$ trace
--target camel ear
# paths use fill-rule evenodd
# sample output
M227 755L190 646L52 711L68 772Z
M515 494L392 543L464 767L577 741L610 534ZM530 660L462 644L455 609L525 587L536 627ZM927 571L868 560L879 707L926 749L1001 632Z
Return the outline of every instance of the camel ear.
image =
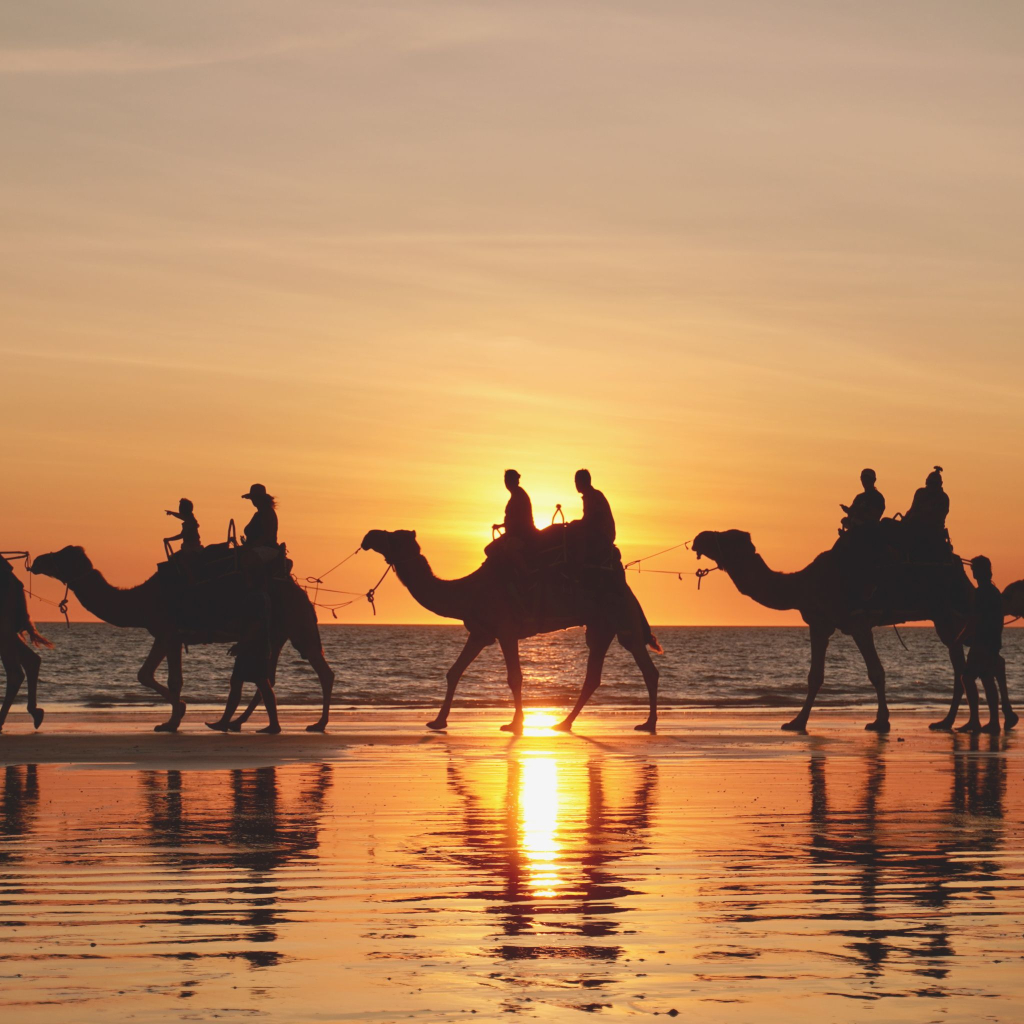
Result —
M416 538L416 532L414 529L411 533L413 540L417 539Z

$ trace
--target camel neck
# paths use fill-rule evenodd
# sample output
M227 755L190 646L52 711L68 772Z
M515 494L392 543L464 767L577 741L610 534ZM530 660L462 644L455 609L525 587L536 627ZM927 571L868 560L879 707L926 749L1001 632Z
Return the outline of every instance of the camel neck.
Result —
M740 592L764 606L778 610L788 610L799 608L802 585L801 573L781 573L770 569L759 554L755 553L747 559L724 568Z
M441 580L434 575L425 557L420 554L394 565L396 574L416 601L425 608L442 617L464 620L468 611L464 591L464 580Z
M86 610L109 624L121 627L147 627L146 604L144 591L146 584L127 589L120 589L110 584L98 570L91 569L69 583L70 588Z

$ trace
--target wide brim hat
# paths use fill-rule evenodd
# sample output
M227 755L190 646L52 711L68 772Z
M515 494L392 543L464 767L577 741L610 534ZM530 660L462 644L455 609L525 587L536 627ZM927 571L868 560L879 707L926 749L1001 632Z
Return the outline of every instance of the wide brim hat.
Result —
M249 491L241 496L244 499L251 499L255 497L267 497L267 491L264 485L259 483L251 485Z

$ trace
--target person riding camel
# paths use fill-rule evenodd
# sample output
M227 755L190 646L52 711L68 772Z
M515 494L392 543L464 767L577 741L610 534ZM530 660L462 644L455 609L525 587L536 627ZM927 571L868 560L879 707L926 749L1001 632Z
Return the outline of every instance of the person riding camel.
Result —
M504 475L504 483L510 494L505 510L503 523L494 525L493 530L504 528L504 537L516 537L528 541L537 532L533 517L532 504L529 495L520 484L521 475L515 469L507 469Z
M910 509L903 515L903 521L914 523L923 527L944 530L950 506L949 498L943 488L942 467L936 465L932 472L928 474L925 486L916 490Z
M256 508L255 513L245 528L243 536L243 546L257 556L261 562L268 563L277 558L281 552L278 542L278 519L275 498L267 493L266 486L258 483L252 485L247 493L241 496L251 501Z
M579 521L584 539L586 557L591 560L602 561L611 553L616 537L615 521L608 501L602 492L593 487L591 475L588 469L579 469L575 475L575 485L582 498L583 508L583 516Z
M201 551L203 546L200 540L199 525L194 514L194 506L192 501L183 497L179 502L177 512L166 510L166 514L180 520L182 524L181 530L178 534L164 539L165 544L177 540L183 541L178 553L195 553Z
M867 468L860 473L862 492L856 495L849 505L839 505L846 515L842 521L843 530L847 530L880 522L885 509L885 499L876 486L876 474L873 469Z
M919 541L918 547L924 548L948 545L948 535L946 531L946 519L950 506L949 498L943 488L942 467L936 465L932 472L927 475L925 486L916 490L910 509L903 515L903 522L909 525Z

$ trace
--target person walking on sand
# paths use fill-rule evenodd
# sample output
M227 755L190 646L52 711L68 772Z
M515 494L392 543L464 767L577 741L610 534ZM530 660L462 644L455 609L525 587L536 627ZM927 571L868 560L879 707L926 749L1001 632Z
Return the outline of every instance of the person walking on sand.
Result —
M970 719L960 731L995 733L999 731L999 697L996 680L1000 670L1003 623L1003 611L1002 596L992 580L992 568L990 560L983 555L971 559L971 571L977 583L972 620L973 631L964 676L964 686L970 710ZM979 716L979 699L976 682L979 678L982 682L990 712L989 722L981 727Z
M171 537L165 538L165 544L172 541L181 540L180 552L187 553L194 553L202 550L199 531L199 524L194 514L194 506L192 501L186 498L180 498L177 512L166 510L166 514L180 520L182 524L181 532Z

